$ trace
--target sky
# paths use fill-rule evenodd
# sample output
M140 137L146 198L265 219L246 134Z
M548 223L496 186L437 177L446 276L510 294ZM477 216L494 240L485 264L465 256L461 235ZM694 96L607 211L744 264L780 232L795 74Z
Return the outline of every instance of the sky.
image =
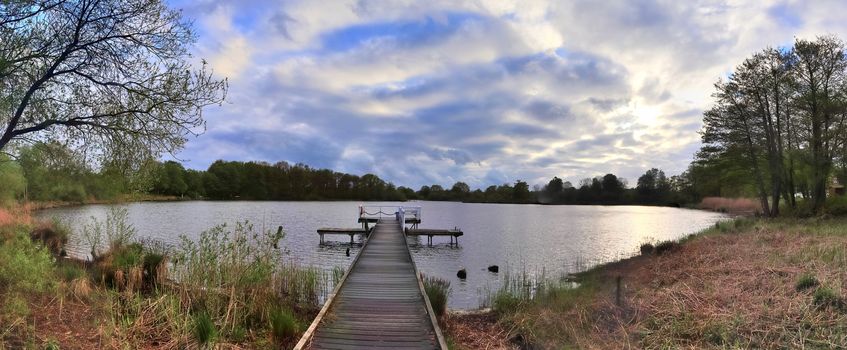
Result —
M672 176L685 170L699 147L702 111L710 106L714 83L728 75L743 59L764 48L790 46L795 37L810 39L826 33L847 39L847 4L842 1L651 1L481 0L459 1L429 0L315 0L293 1L263 0L172 0L168 3L193 22L199 39L193 49L194 60L205 59L218 77L227 77L230 86L225 104L205 108L206 132L190 140L176 158L192 169L205 169L216 159L299 163L361 175L371 172L390 182L414 188L438 183L445 187L462 180L475 188L521 180L542 185L555 175L576 184L582 178L614 173L632 184L648 169L656 166Z

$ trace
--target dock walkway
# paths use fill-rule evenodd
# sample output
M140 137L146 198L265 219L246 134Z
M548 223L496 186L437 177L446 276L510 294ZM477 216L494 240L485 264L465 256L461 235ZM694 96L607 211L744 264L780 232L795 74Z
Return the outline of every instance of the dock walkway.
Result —
M339 286L301 339L295 349L441 349L445 344L430 306L406 242L403 227L397 219L382 219L378 221L358 256L340 282Z

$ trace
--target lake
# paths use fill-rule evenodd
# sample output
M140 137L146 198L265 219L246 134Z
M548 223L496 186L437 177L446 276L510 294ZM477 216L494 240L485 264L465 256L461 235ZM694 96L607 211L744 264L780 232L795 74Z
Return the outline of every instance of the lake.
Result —
M729 217L723 214L697 210L661 207L627 206L559 206L441 202L367 202L366 206L387 205L422 206L422 228L459 228L465 232L457 247L449 246L449 237L435 237L433 247L426 245L426 237L408 239L416 264L422 273L451 280L452 293L449 300L449 308L470 309L478 307L487 290L496 290L501 283L506 270L556 276L633 255L641 243L680 238L704 229ZM348 267L360 247L354 245L349 258L344 254L350 240L348 235L326 236L335 242L321 246L316 231L319 227L360 227L357 222L359 202L269 202L247 201L186 201L182 202L144 202L117 205L127 207L131 224L136 228L139 238L150 238L176 244L180 235L193 237L217 224L248 220L260 228L274 229L281 224L286 232L283 242L286 257L305 265L319 266L329 270L336 266ZM78 239L85 223L91 222L90 217L105 218L111 205L87 205L45 210L38 213L42 218L56 217L70 224L73 232L68 249L69 254L80 257L87 257L87 250ZM464 267L468 272L467 280L458 280L455 272ZM500 265L500 274L487 272L488 265Z

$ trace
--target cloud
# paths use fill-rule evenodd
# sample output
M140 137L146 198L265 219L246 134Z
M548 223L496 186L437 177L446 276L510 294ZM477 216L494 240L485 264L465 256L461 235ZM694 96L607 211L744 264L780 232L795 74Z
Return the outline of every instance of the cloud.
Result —
M611 173L633 180L650 167L660 167L672 175L684 170L698 147L701 113L711 102L712 84L747 56L765 47L791 44L795 35L808 38L821 33L847 34L842 2L832 0L810 3L791 1L733 2L703 0L682 2L661 0L605 1L481 0L472 2L441 0L414 2L399 0L286 1L246 0L237 4L222 0L178 1L170 3L197 21L198 41L195 56L207 59L218 74L231 77L228 102L205 110L209 132L189 142L180 156L192 168L205 168L216 159L287 161L361 174L371 172L397 184L416 188L435 183L448 187L460 180L478 188L522 179L536 185L557 176L575 183L581 178Z

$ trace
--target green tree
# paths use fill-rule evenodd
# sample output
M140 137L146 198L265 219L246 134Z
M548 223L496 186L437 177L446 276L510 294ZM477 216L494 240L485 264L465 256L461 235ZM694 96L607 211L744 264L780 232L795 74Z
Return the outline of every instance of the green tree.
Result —
M24 176L23 171L18 163L11 160L5 155L0 154L0 185L0 205L8 205L24 194L26 187L26 180Z

